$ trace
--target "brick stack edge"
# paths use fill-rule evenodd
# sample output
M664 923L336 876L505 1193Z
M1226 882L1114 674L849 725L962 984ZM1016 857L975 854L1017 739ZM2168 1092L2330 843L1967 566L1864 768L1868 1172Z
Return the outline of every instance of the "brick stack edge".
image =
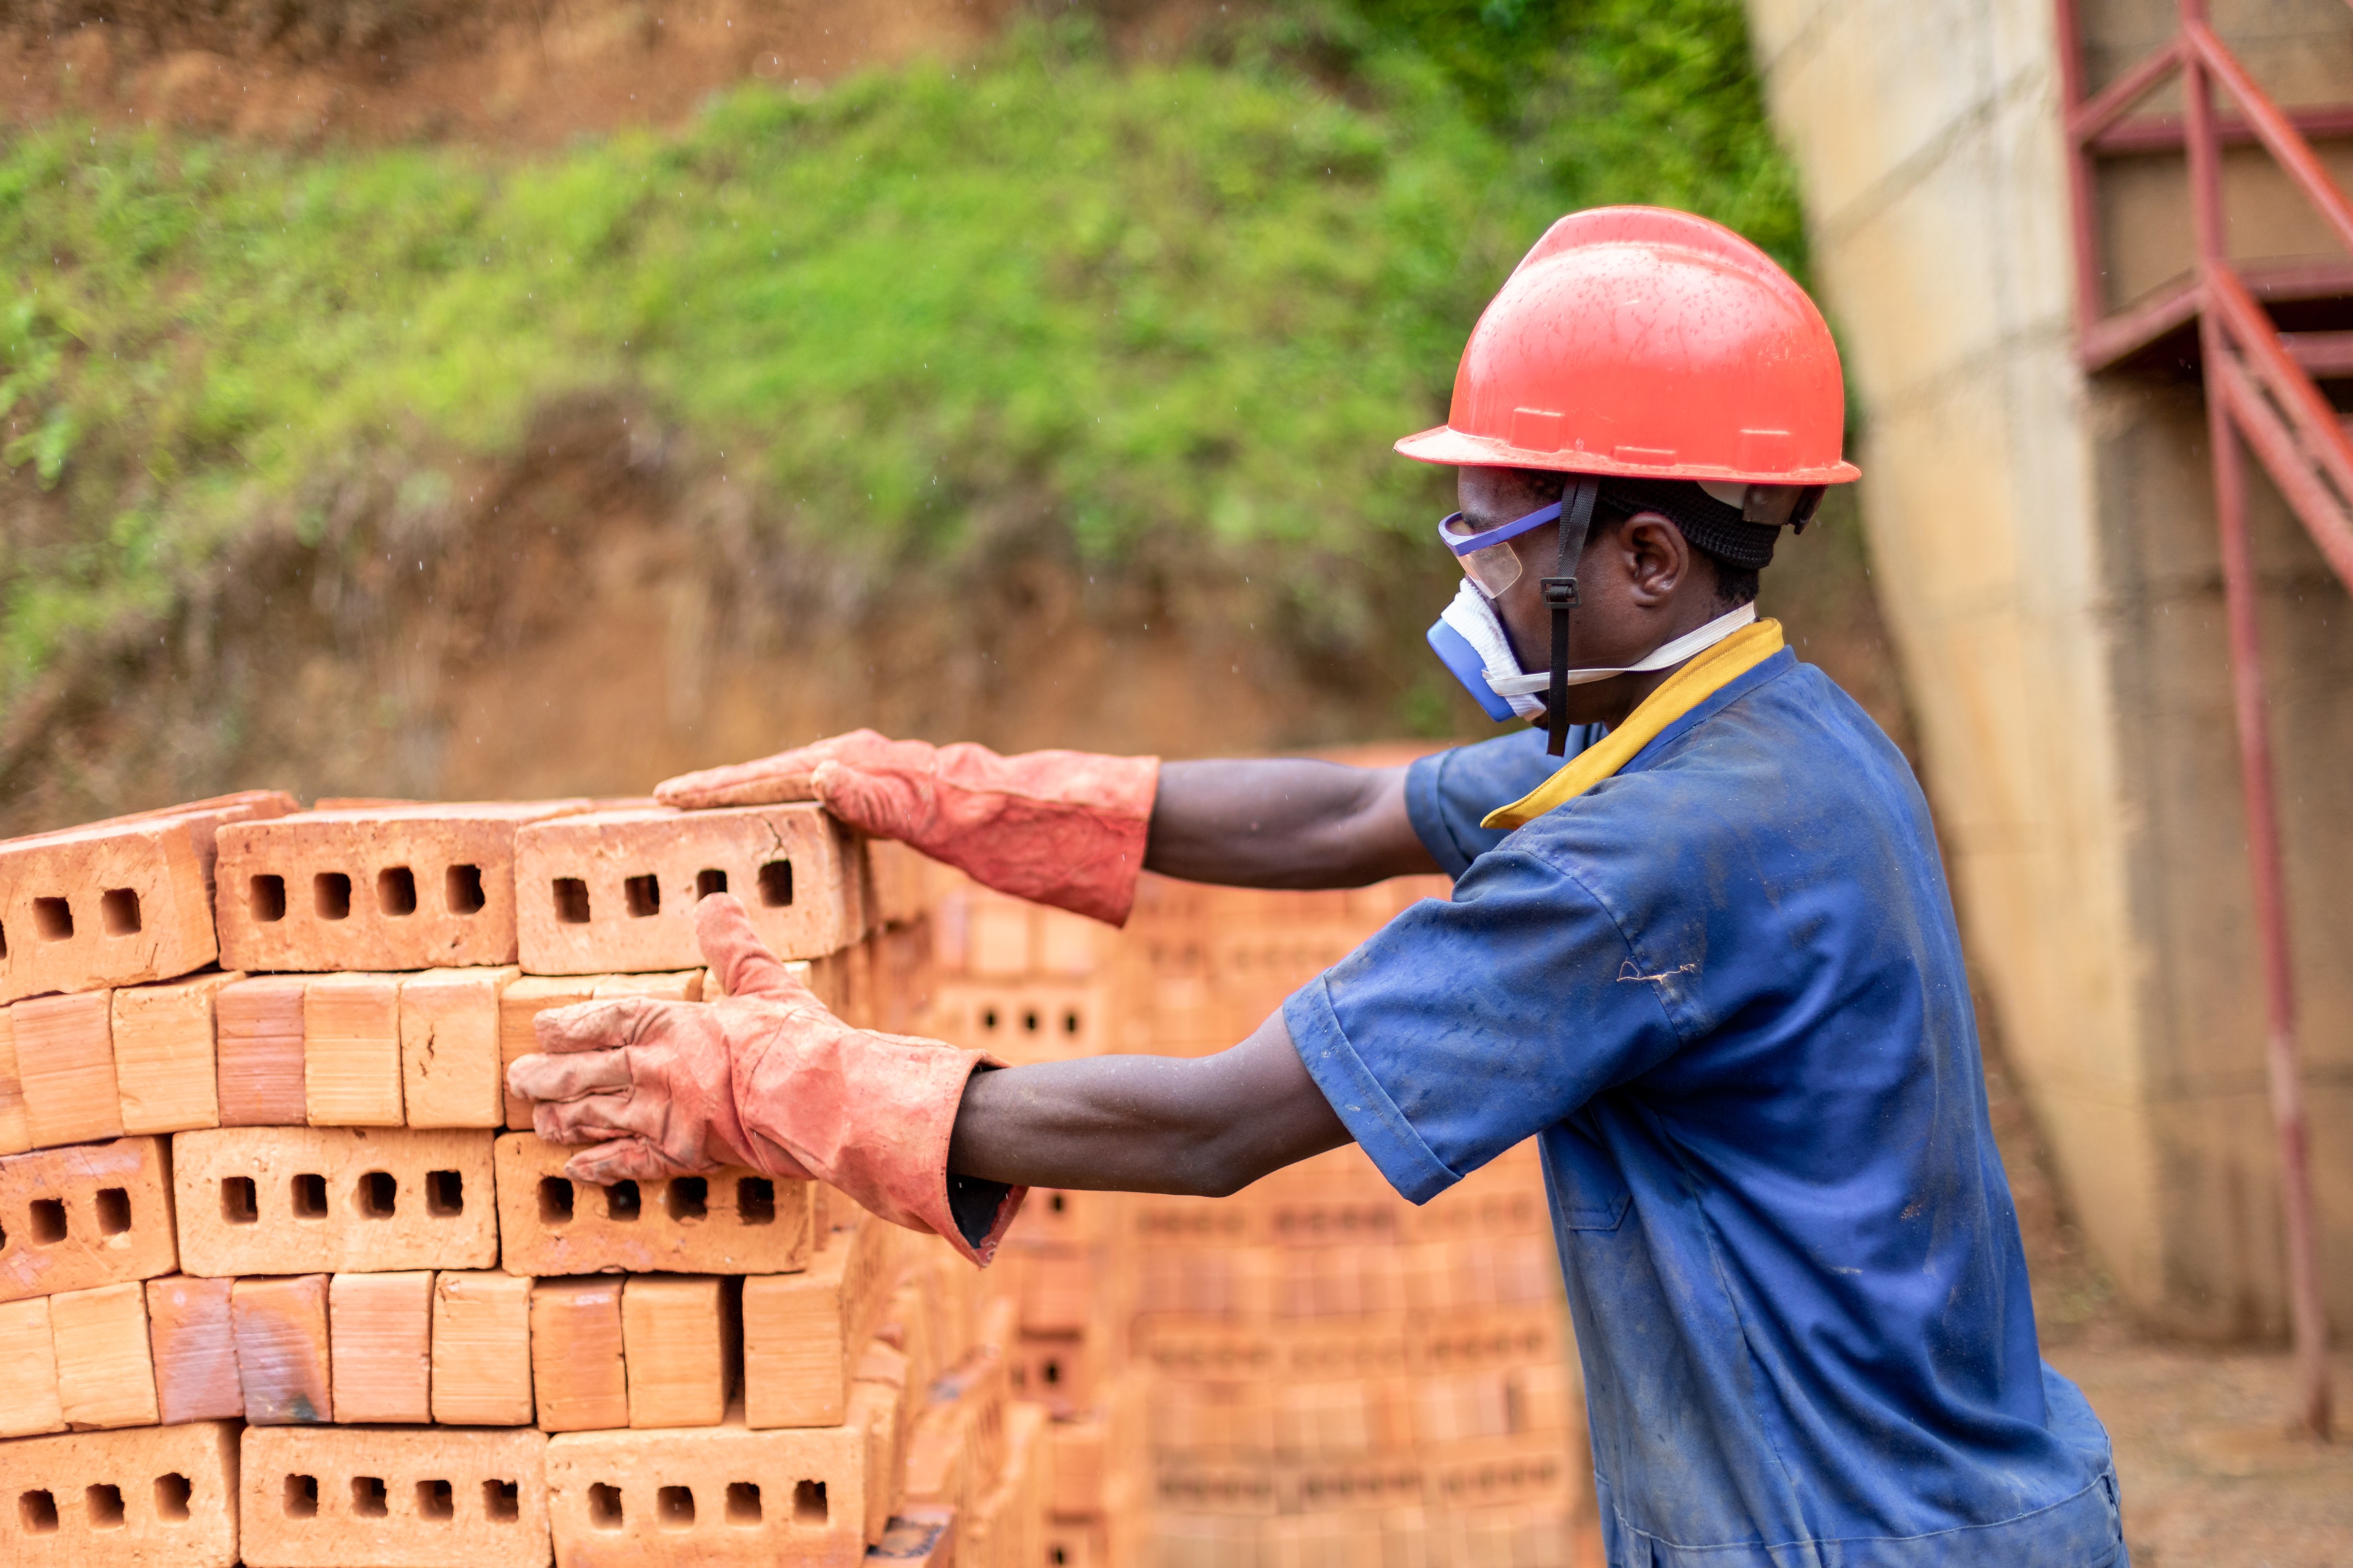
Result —
M1148 879L1126 932L1012 902L802 805L677 816L638 802L321 803L261 791L0 844L0 1563L291 1567L892 1563L928 1568L1546 1567L1564 1563L1585 1468L1579 1399L1534 1163L1524 1149L1419 1211L1397 1200L1353 1149L1309 1163L1221 1203L1038 1191L986 1273L820 1186L735 1171L602 1189L571 1183L501 1086L542 1009L608 995L705 1000L690 910L704 892L736 892L764 935L846 1017L1037 1061L1121 1049L1199 1054L1240 1039L1290 990L1440 881L1313 896L1223 892Z
M846 1017L905 1029L925 1005L931 963L925 867L896 846L865 844L812 805L679 816L639 803L341 803L306 813L282 794L258 792L0 844L0 1564L299 1567L860 1563L1028 1564L972 1542L962 1503L1014 1492L1043 1519L1039 1442L962 1458L953 1497L909 1497L908 1438L936 1405L986 1412L991 1430L1040 1424L1008 1413L977 1275L939 1244L873 1220L839 1193L739 1170L603 1189L573 1184L501 1086L542 1009L600 996L704 999L690 911L704 892L738 892L766 940ZM1039 1536L999 1510L998 1537Z

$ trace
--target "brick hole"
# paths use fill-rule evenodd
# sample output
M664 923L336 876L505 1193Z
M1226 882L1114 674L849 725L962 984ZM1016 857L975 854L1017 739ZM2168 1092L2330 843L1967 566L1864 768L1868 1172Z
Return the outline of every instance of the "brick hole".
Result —
M297 1218L324 1218L328 1213L326 1187L323 1176L316 1173L301 1173L294 1176L290 1183L292 1212Z
M434 1217L451 1217L464 1213L464 1188L462 1173L452 1170L429 1171L426 1177L426 1205L428 1215Z
M125 888L106 890L102 893L100 902L101 929L109 937L118 937L137 934L142 931L141 907L137 891Z
M394 1216L396 1209L398 1183L390 1173L377 1171L364 1173L355 1184L353 1197L355 1211L363 1217L370 1219L387 1219Z
M765 907L778 908L792 905L794 894L793 869L789 860L776 860L762 865L757 873L757 884L760 901Z
M638 1221L642 1212L642 1196L637 1182L625 1180L614 1184L606 1189L605 1195L607 1216L609 1220L626 1223Z
M765 1177L744 1177L737 1179L737 1210L740 1222L747 1226L773 1225L776 1215L775 1186L771 1180Z
M340 872L321 872L314 875L312 881L314 913L322 920L340 921L350 916L352 886L350 876Z
M574 1216L575 1199L574 1184L568 1179L558 1176L543 1177L538 1185L539 1216L543 1225L558 1226L569 1223Z
M381 1478L360 1476L351 1479L352 1510L354 1516L364 1518L379 1518L387 1516L388 1511L385 1482Z
M1041 1026L1041 1016L1036 1008L1032 1007L1025 1010L1022 1016L1022 1026L1025 1033L1033 1035L1039 1033Z
M454 1497L451 1483L444 1479L417 1481L415 1490L417 1513L419 1518L426 1521L445 1521L454 1519Z
M658 1489L656 1510L658 1527L666 1530L681 1531L691 1529L695 1519L695 1507L691 1489L684 1486L667 1486Z
M590 1521L594 1528L611 1531L621 1530L625 1522L622 1495L617 1487L604 1483L595 1483L588 1488L587 1506Z
M670 1179L665 1184L665 1206L670 1218L675 1222L701 1221L707 1216L708 1184L705 1178L688 1176Z
M518 1481L491 1479L482 1482L481 1487L485 1517L494 1522L514 1522L520 1519L520 1496ZM617 1493L614 1503L614 1517L618 1521L618 1501ZM592 1488L592 1512L594 1501Z
M64 1240L68 1233L65 1210L61 1199L37 1199L31 1204L29 1213L31 1237L36 1246L50 1245Z
M1063 1033L1074 1037L1080 1033L1082 1026L1082 1016L1076 1009L1065 1010L1062 1019Z
M127 1190L118 1187L100 1189L94 1197L94 1205L99 1230L103 1237L124 1234L132 1228L132 1210Z
M283 1510L286 1517L302 1519L316 1518L320 1502L318 1482L315 1476L289 1474L284 1480L282 1489Z
M220 1184L220 1209L223 1222L231 1225L251 1225L258 1221L256 1184L251 1177L237 1176L223 1178Z
M26 1534L55 1533L59 1527L58 1511L53 1495L46 1489L31 1489L19 1494L18 1508L21 1528Z
M660 906L659 882L654 874L643 874L625 879L623 888L627 913L633 918L646 918L658 915Z
M62 898L37 898L32 901L36 934L45 942L70 941L74 933L74 924L69 901Z
M5 960L7 956L7 950L5 923L0 921L0 960Z
M985 1006L980 1016L980 1022L984 1032L993 1033L999 1027L1000 1016L995 1006Z
M1070 1561L1066 1549L1057 1543L1050 1549L1050 1561L1054 1568L1063 1568Z
M793 1500L793 1518L796 1524L823 1526L828 1522L829 1510L826 1482L819 1480L802 1480L796 1484Z
M476 865L461 864L447 867L443 879L445 905L450 913L464 916L480 912L487 902L480 868Z
M589 893L586 880L575 878L560 878L553 879L552 893L556 919L560 924L588 924L592 918Z
M275 874L257 874L249 877L247 900L250 917L259 923L273 923L283 920L288 910L284 878Z
M727 873L722 868L706 868L698 872L695 879L696 893L698 899L726 891L728 887ZM0 947L0 956L5 956L5 949Z
M376 881L376 900L380 914L388 917L404 917L415 913L417 901L415 876L410 867L388 867L379 872Z
M1061 1369L1058 1360L1050 1358L1041 1363L1041 1377L1044 1384L1050 1387L1057 1385L1061 1382Z
M154 1509L158 1519L167 1523L184 1521L191 1518L192 1483L186 1476L174 1472L156 1478L153 1486Z
M1049 1197L1048 1205L1050 1212L1059 1214L1064 1212L1067 1206L1066 1195L1060 1193L1054 1193Z
M724 1517L729 1524L744 1527L756 1526L763 1521L760 1488L755 1483L737 1482L729 1484L726 1489Z
M90 1526L93 1530L111 1530L123 1528L125 1521L125 1504L120 1487L111 1483L96 1483L85 1488L85 1502Z

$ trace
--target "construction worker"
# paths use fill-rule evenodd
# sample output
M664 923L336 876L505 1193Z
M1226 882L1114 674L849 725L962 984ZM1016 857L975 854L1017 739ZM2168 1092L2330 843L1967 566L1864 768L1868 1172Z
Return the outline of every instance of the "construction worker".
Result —
M1423 1202L1525 1138L1540 1140L1588 1393L1602 1531L1611 1564L1697 1568L2095 1567L2126 1562L2107 1436L2075 1388L2041 1362L2016 1215L1989 1126L1967 974L1926 805L1905 760L1854 703L1753 614L1758 571L1830 485L1844 482L1842 378L1831 336L1804 292L1754 246L1699 217L1624 207L1565 217L1532 250L1485 311L1463 353L1448 423L1398 443L1406 457L1456 467L1461 510L1439 528L1466 582L1430 640L1493 714L1544 726L1383 771L1303 761L1176 763L892 742L867 731L660 786L685 808L816 798L866 832L901 839L999 889L1118 923L1144 868L1198 881L1272 888L1341 887L1442 868L1455 896L1419 903L1295 994L1241 1045L1201 1060L1120 1056L1002 1070L978 1053L850 1028L785 973L723 893L699 906L699 931L728 999L712 1005L609 1000L542 1015L537 1054L512 1068L545 1137L588 1145L566 1168L593 1182L734 1165L831 1181L875 1212L987 1260L1029 1184L1223 1195L1282 1165L1354 1140L1404 1196Z

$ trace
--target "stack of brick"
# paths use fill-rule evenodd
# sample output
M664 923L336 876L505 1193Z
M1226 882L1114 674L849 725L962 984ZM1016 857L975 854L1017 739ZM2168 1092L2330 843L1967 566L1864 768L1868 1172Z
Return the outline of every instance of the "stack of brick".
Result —
M928 922L912 856L859 841L811 805L682 815L575 802L438 806L354 802L304 814L282 795L252 795L0 845L0 1563L303 1565L910 1561L941 1565L971 1520L904 1500L910 1436L943 1379L987 1363L975 1270L817 1185L735 1170L602 1189L573 1184L501 1086L542 1009L601 996L705 999L690 910L702 893L738 892L762 935L847 1017L910 1025L928 993ZM1033 1540L1045 1503L1035 1415L1008 1416L999 1401L993 1426L1031 1434L975 1465L947 1507L987 1511L988 1540ZM910 1384L907 1320L921 1317L924 1379Z
M1059 1471L1051 1514L1056 1564L1149 1562L1165 1568L1354 1568L1371 1562L1425 1568L1568 1568L1575 1542L1590 1540L1583 1410L1540 1171L1531 1144L1515 1150L1426 1206L1405 1204L1353 1147L1273 1174L1236 1197L1217 1201L1036 1193L1000 1255L1005 1289L1018 1304L1015 1377L1053 1414ZM942 963L936 1032L1019 1062L1106 1049L1198 1056L1232 1046L1304 984L1419 898L1448 895L1443 878L1404 879L1363 890L1279 893L1213 889L1145 877L1129 926L1117 934L953 885L934 895ZM1101 1028L1058 1029L1056 1009L1080 996Z

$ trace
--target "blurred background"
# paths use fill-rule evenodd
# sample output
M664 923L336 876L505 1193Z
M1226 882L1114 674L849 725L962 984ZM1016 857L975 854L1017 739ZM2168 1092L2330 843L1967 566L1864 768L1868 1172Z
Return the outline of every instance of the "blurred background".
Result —
M2291 1436L2298 1399L2268 1042L2280 1025L2265 953L2294 991L2324 1314L2353 1330L2353 608L2320 500L2254 464L2239 575L2228 572L2203 390L2220 371L2200 262L2235 265L2266 332L2333 397L2353 374L2353 279L2336 227L2228 100L2213 174L2220 226L2202 249L2179 89L2137 69L2178 36L2168 0L0 0L0 831L24 832L240 787L429 799L619 793L860 723L922 738L1201 755L1491 734L1420 641L1455 573L1429 540L1451 481L1388 450L1438 418L1477 310L1551 218L1608 201L1687 206L1736 226L1817 290L1845 349L1858 486L1779 552L1762 606L1897 739L1929 786L1978 976L1995 1110L2028 1228L2045 1342L2116 1431L2141 1563L2353 1561L2353 1460ZM2339 0L2217 4L2214 36L2340 185L2353 171L2353 13ZM2276 813L2249 814L2239 750L2250 698L2269 717ZM2276 837L2283 872L2274 946L2248 857Z

